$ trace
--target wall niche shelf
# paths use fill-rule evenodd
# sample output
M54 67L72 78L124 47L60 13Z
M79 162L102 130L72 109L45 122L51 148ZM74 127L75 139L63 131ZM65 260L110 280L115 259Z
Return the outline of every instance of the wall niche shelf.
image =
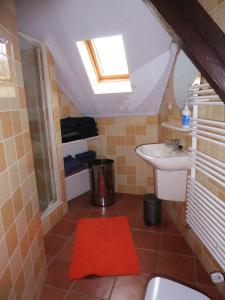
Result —
M161 125L162 127L169 128L169 129L181 132L189 132L192 130L189 128L183 128L181 124L176 123L176 124L168 122L162 122Z
M67 195L67 201L68 201L90 190L89 169L85 169L81 171L70 175L66 177L65 176L65 180ZM70 155L74 156L76 154L88 151L88 146L87 142L98 138L100 136L93 136L95 137L91 137L84 139L77 140L65 143L62 143L63 149L63 157Z

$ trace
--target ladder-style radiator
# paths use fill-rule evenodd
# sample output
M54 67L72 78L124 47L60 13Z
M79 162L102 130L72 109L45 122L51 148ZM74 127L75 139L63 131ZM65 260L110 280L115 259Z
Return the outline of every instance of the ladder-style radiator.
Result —
M218 190L225 194L225 122L199 118L199 111L202 106L221 106L221 109L224 109L224 104L207 83L192 86L189 90L189 100L193 107L193 116L191 120L191 127L192 145L189 150L191 158L191 173L188 177L187 192L187 203L186 218L187 222L224 271L225 269L225 198L219 196ZM208 149L213 146L223 152L223 159L209 155L210 151L202 152L199 146L200 143L205 143ZM212 193L207 186L208 181L215 184L215 193ZM205 179L202 183L200 179L202 175Z

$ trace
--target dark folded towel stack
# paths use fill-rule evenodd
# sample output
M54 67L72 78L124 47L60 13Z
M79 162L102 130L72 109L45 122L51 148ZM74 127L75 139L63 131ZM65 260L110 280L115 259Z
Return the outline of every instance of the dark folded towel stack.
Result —
M67 176L74 173L78 172L82 170L82 163L79 159L75 158L70 155L69 155L65 157L64 158L64 164L65 176Z
M91 151L87 151L76 155L74 156L82 162L82 166L85 170L85 168L90 168L92 164L96 159L96 153L97 152L89 150Z
M88 117L81 117L77 118L73 117L67 117L69 118L61 119L61 123L62 141L63 143L80 139L96 136L98 135L97 127L94 118Z
M64 164L65 176L68 176L76 173L79 172L84 169L90 168L92 164L96 159L96 152L94 151L88 151L78 154L76 154L75 157L69 155L65 157L64 158Z

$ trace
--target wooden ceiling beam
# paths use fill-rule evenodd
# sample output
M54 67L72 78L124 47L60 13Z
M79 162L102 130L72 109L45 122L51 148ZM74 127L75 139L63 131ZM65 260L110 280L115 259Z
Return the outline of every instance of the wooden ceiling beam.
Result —
M225 35L215 22L211 18L199 3L197 0L144 0L147 6L154 10L169 32L175 41L181 46L184 51L196 66L204 77L220 97L223 102L225 102Z

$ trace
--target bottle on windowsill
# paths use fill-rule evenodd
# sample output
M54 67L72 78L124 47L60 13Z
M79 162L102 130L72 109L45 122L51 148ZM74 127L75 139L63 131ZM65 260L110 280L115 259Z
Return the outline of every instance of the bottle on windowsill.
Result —
M188 106L188 104L186 101L185 104L183 111L182 109L182 127L185 128L190 128L190 110Z

